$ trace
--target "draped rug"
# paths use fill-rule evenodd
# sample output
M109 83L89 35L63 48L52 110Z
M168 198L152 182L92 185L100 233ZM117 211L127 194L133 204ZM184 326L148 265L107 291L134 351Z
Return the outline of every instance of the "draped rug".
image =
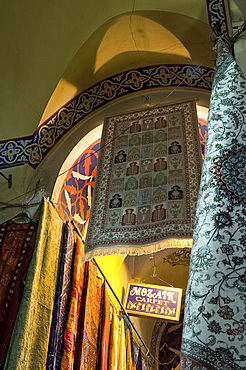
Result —
M234 370L246 368L246 148L245 144L246 136L246 78L225 45L220 42L218 50L218 67L215 77L211 96L206 149L194 233L194 240L191 255L190 274L186 297L185 315L181 357L181 369L219 369Z
M38 224L33 222L18 224L11 220L10 220L0 225L0 334L0 369L3 368L8 348L23 294L29 265L32 257L35 244Z
M131 333L129 328L127 328L126 333L126 370L135 370L135 362L134 355L133 342L132 333Z
M74 241L73 232L67 221L66 225L64 245L62 253L60 270L56 293L50 337L46 368L50 370L60 369L62 357L63 343L63 336L64 332L67 322L68 316L69 302L71 290L72 280L72 265L74 261Z
M195 101L189 101L112 117L105 120L102 137L95 188L93 195L93 204L90 218L85 247L85 258L89 259L96 255L125 254L139 254L150 253L166 247L178 247L191 246L191 241L194 223L196 203L198 194L201 170L201 148L199 138Z
M140 348L139 347L138 357L137 359L136 370L143 370L142 363L142 353Z
M83 332L81 340L78 344L81 348L80 353L80 364L75 368L82 370L87 370L96 369L98 358L98 334L100 315L100 310L102 282L101 278L98 277L97 267L91 262L88 267L88 277L86 297L84 309L84 319Z
M108 352L109 346L110 324L110 297L107 288L105 280L102 286L101 298L99 325L98 333L97 346L98 353L96 370L108 370Z
M108 363L108 369L111 370L117 369L119 352L119 343L121 343L120 336L119 324L119 320L116 309L113 305L112 310L112 316L110 328L109 348Z
M62 354L61 370L70 370L74 368L74 363L75 355L77 340L77 330L80 310L84 280L85 263L83 263L84 251L84 245L82 241L79 236L77 236L75 250L72 283L71 294L69 310L68 314L68 318L64 332L63 355Z
M125 327L125 323L123 318L120 318L118 322L118 335L119 333L118 340L119 344L118 345L117 365L117 370L126 370L126 365L127 367L126 360L126 344Z
M63 232L63 223L53 206L44 198L42 205L42 215L38 227L36 244L32 259L29 266L24 292L16 322L11 339L4 369L31 369L36 370L45 368L47 355L54 302L59 264L60 254Z

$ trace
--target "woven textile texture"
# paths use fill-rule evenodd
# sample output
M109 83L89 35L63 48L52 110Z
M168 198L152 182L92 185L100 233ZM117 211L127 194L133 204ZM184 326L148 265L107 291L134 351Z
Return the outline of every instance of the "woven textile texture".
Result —
M63 352L61 364L61 370L70 370L74 368L74 364L75 356L77 341L77 332L79 316L82 297L82 293L84 281L85 263L83 262L84 252L84 245L81 239L77 235L75 250L72 283L70 302L68 316L68 318L64 332Z
M96 370L108 370L108 353L109 347L110 325L110 298L106 284L105 280L102 285L101 300L101 307L100 312L99 325L97 343L97 349L98 353Z
M77 343L80 348L79 364L75 368L81 370L85 370L96 369L97 360L99 351L97 346L98 342L98 334L100 315L100 311L102 280L98 276L97 271L97 267L91 262L88 267L88 277L86 290L87 290L86 294L84 310L83 330L81 340Z
M49 341L49 337L52 320L52 315L54 303L60 256L63 234L63 223L54 207L45 199L43 199L42 208L42 215L38 227L36 244L32 259L29 266L25 287L22 300L16 322L13 332L6 360L4 369L8 370L13 369L20 370L24 369L33 370L45 369Z
M70 298L71 291L72 279L74 256L74 242L73 231L67 221L66 225L64 243L63 247L58 281L54 306L53 317L51 329L48 353L46 367L47 370L51 370L60 369L62 357L63 343L63 336L67 321L68 317L69 302Z
M192 246L189 281L186 296L185 317L182 343L181 362L181 369L212 369L237 370L246 368L246 184L246 78L225 46L219 43L217 68L211 97L208 124L208 133L204 163L194 231L194 241Z
M10 220L0 225L0 334L0 369L3 368L9 345L22 298L29 265L32 258L33 252L35 245L38 224L34 222L31 222L23 224L18 224Z
M85 247L85 258L89 259L96 255L125 254L140 254L149 253L168 247L180 247L191 246L191 240L194 224L195 212L201 173L201 148L199 138L195 101L189 101L122 115L109 118L105 120L102 137L96 181L93 197L93 202Z

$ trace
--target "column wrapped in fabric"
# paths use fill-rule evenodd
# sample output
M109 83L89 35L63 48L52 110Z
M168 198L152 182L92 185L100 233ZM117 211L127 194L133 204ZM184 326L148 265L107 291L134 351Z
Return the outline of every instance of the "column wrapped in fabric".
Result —
M246 148L245 144L246 136L246 78L230 53L226 45L220 40L218 47L217 71L215 75L211 97L208 124L208 132L201 184L196 216L196 220L191 257L189 281L186 295L185 314L181 356L181 369L245 369L246 365L246 301L245 297L246 291Z

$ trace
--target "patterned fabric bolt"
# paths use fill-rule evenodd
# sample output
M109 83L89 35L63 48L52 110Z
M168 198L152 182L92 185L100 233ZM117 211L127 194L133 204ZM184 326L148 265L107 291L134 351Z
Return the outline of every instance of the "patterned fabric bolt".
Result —
M119 340L118 353L117 370L126 370L126 344L125 327L125 323L123 318L122 317L120 321L119 319L118 326Z
M67 222L66 224L65 237L64 244L61 261L61 265L57 287L55 302L54 307L52 325L51 329L49 346L47 360L46 368L51 370L60 369L61 362L62 358L63 340L63 336L67 321L68 315L68 308L70 295L71 291L72 276L72 267L74 252L74 241L73 232L71 228Z
M109 345L110 325L110 299L106 284L105 280L102 286L101 301L101 307L99 323L99 331L97 343L98 354L97 361L97 365L96 369L99 370L107 370L108 368L108 349Z
M117 369L118 360L119 332L118 330L119 322L117 314L116 309L113 305L112 316L110 331L109 350L109 355L108 368L109 370L113 370Z
M75 250L74 265L72 285L70 304L67 323L64 333L63 356L62 355L61 369L67 370L74 368L74 359L76 346L77 334L77 330L80 308L82 291L83 287L84 279L84 273L85 265L83 261L84 253L84 246L80 238L77 237Z
M54 303L60 256L63 232L63 223L54 207L45 199L43 199L43 213L38 227L36 244L32 259L29 266L25 287L22 300L16 322L11 339L4 369L8 370L13 369L20 370L24 369L33 370L45 369L49 341L49 337L52 320L52 315Z
M89 263L88 272L88 280L86 298L84 313L84 321L83 334L81 340L78 344L81 348L81 353L80 362L77 368L81 370L85 370L96 369L97 358L98 352L97 345L100 314L101 290L102 284L102 280L97 275L97 267L93 263Z
M137 359L136 370L143 370L142 363L142 353L140 348L139 347L138 357Z
M22 298L29 265L32 257L35 244L38 224L33 222L22 224L18 224L12 221L8 221L0 226L0 304L2 308L0 312L0 369L3 368L9 345Z
M126 333L126 370L135 370L135 363L133 347L132 335L129 328L127 328Z
M246 368L246 298L246 160L246 78L224 44L220 42L218 52L218 69L216 73L211 98L208 125L208 133L196 219L191 257L189 282L186 295L185 315L181 357L181 369L219 369L234 370Z

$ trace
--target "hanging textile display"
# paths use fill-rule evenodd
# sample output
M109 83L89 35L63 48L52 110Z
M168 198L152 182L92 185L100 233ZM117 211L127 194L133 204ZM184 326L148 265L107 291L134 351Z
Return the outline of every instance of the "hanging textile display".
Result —
M138 357L137 359L136 370L143 370L142 363L142 353L140 348L139 347Z
M80 360L79 365L76 367L81 370L85 370L96 369L97 357L99 351L97 347L100 312L101 293L102 285L102 280L97 275L97 270L96 266L91 262L88 267L88 279L85 305L84 310L84 321L83 332L82 337L78 344L81 348L79 352L80 352Z
M52 370L56 369L60 369L61 362L62 358L63 342L63 334L66 326L68 315L68 308L71 290L72 276L72 268L74 253L74 241L73 232L67 221L66 225L64 245L61 260L61 265L57 287L53 315L53 319L51 329L49 345L46 368Z
M126 335L126 370L135 370L135 366L134 353L133 349L132 336L130 332L129 328L127 328Z
M75 353L77 337L77 329L80 309L82 292L84 280L85 263L83 262L84 252L84 245L82 241L78 235L77 237L75 249L74 263L70 304L67 323L64 333L63 356L62 355L61 369L67 370L69 369L73 369Z
M28 271L23 297L12 336L5 364L5 369L45 369L49 340L50 329L51 325L57 278L57 273L59 266L60 249L63 233L63 223L53 206L45 199L43 199L42 208L42 217L39 224L37 235L37 241L31 262Z
M106 119L104 125L95 187L93 195L93 204L90 218L85 247L85 258L89 259L96 255L125 254L143 254L159 250L165 247L172 247L191 246L191 242L201 171L201 150L196 112L196 106L194 101L185 102L117 116Z
M218 50L217 69L212 90L208 126L208 132L200 192L198 203L191 258L189 282L187 290L181 356L181 369L230 369L237 370L246 368L246 302L245 298L246 290L246 161L246 78L225 45L220 41Z
M0 225L0 334L0 369L2 369L5 361L12 333L20 305L24 289L25 282L29 266L32 256L35 244L38 223L32 222L18 224L11 220Z
M117 354L118 359L117 370L126 370L126 344L125 327L125 323L123 318L120 319L118 323L119 341L118 352L118 356Z
M110 330L109 349L109 355L108 368L109 370L113 370L117 369L118 357L119 336L118 326L119 324L119 320L117 314L116 308L113 305L112 312L112 316Z
M108 351L109 345L110 323L110 299L106 284L105 280L102 286L101 299L101 305L100 303L101 308L99 322L98 338L97 343L97 347L99 351L97 358L97 363L96 370L107 370L108 368Z

